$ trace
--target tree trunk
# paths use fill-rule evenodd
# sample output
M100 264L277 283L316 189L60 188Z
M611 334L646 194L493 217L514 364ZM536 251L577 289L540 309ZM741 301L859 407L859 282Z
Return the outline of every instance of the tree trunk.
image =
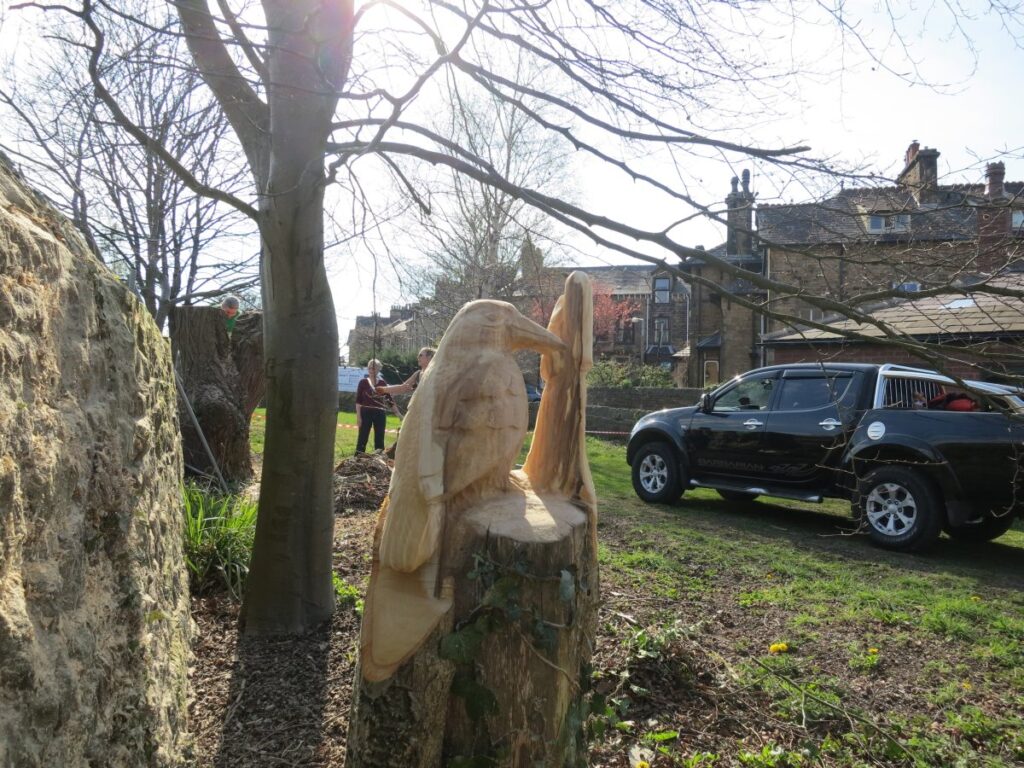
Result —
M222 313L219 308L187 306L174 309L172 324L175 368L189 402L224 479L230 483L244 482L252 477L249 438L249 419L243 403L242 385ZM214 476L215 471L186 405L179 395L179 419L181 426L185 467L188 474Z
M307 169L295 178L280 180L261 200L261 232L264 244L263 263L264 347L267 388L267 424L256 536L240 621L241 628L248 634L296 634L309 631L330 616L335 606L331 576L333 533L332 469L337 407L338 336L335 313L323 259L323 180L321 168L305 159L298 167Z
M497 766L563 768L586 765L586 746L581 737L586 713L585 697L598 610L598 576L587 512L562 497L539 496L529 489L525 476L517 474L523 491L490 499L466 510L458 535L447 543L460 556L453 570L454 606L439 628L389 680L368 683L357 669L357 687L350 721L348 768L399 765L409 768L438 768L458 758L488 758Z
M243 411L247 424L251 421L252 413L263 402L266 392L266 379L264 367L263 342L263 312L247 312L238 316L231 337L231 350L235 365L239 375Z

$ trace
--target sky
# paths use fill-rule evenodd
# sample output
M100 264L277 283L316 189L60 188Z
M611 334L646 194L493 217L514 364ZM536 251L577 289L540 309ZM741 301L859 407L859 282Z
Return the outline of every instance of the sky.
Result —
M834 72L801 79L794 96L774 116L767 116L741 135L749 142L764 145L807 145L816 156L829 156L892 180L902 170L905 150L912 141L940 150L939 171L942 182L983 182L985 162L1001 158L1007 165L1007 180L1024 180L1024 98L1020 98L1020 72L1024 71L1024 52L995 18L957 19L936 14L903 21L917 33L906 41L917 64L916 74L907 61L889 55L884 18L874 17L879 43L872 48L885 63L892 62L890 72L852 45L842 48L835 30L807 29L792 35L780 30L771 47L801 49L810 57L827 61ZM657 229L681 217L678 211L611 169L594 162L573 167L580 201L604 213ZM375 275L373 261L357 251L338 260L334 280L342 340L358 314L387 313L390 303L407 301L387 267L379 265ZM690 187L701 199L721 201L730 190L730 178L746 167L753 171L752 188L762 202L799 202L809 200L810 191L798 186L782 188L761 178L756 163L728 164L720 161L694 162L686 171ZM725 240L723 226L699 219L676 229L676 239L685 244L711 247ZM565 250L570 259L581 265L628 263L627 257L600 249L573 237ZM972 39L973 51L955 33L953 24L961 24ZM651 157L645 163L656 169L665 158Z
M870 57L835 25L782 24L751 28L750 39L737 42L768 56L814 63L769 115L752 104L742 126L721 126L746 142L763 146L807 144L814 155L835 157L837 164L856 165L891 179L902 169L904 153L911 140L940 151L939 171L942 182L983 182L985 161L1001 158L1007 165L1007 180L1024 180L1024 109L1019 73L1024 72L1024 52L997 18L944 15L945 3L923 3L901 20L901 29L913 31L903 38L916 63L916 72L897 47L877 4L866 0L849 0L844 6L862 12L857 32L867 39L876 57ZM374 259L369 251L357 246L328 254L328 265L342 344L357 315L378 311L386 314L391 304L413 301L388 264ZM570 167L578 201L595 210L643 227L660 228L682 216L677 208L598 163L577 161ZM694 195L706 201L721 201L729 190L730 177L748 167L753 173L752 188L762 203L810 200L811 190L763 175L757 163L690 158L676 171ZM18 14L10 11L6 0L0 0L0 53L17 57L19 48L31 44L31 30L17 29ZM599 249L578 237L568 237L561 258L583 265L627 262L626 257ZM697 219L674 229L675 239L683 244L713 246L725 239L721 225ZM634 158L641 168L665 172L666 156ZM406 231L399 258L416 259L415 237ZM958 25L971 40L970 47L958 33ZM713 116L703 116L706 124L717 127ZM729 106L743 112L743 103Z

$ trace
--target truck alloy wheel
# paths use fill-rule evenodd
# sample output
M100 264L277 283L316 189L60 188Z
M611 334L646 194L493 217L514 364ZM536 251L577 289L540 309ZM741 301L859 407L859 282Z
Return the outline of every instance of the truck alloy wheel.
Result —
M937 539L942 529L943 511L939 495L929 479L920 472L897 464L877 468L869 472L858 484L858 493L855 502L855 513L866 527L873 542L885 548L906 551L925 549Z
M638 496L645 501L657 503L670 503L679 499L683 492L678 460L671 446L661 442L647 444L640 448L633 460L632 469L633 487Z

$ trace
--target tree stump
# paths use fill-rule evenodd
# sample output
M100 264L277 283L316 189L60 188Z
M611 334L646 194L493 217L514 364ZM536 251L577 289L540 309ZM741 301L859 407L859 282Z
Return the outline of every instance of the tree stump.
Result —
M188 410L191 406L224 479L230 483L244 482L252 477L249 437L249 422L252 412L262 399L265 381L262 370L262 322L258 312L240 316L230 337L220 308L187 306L174 309L171 325L175 369L189 402L187 406L179 397L179 412L185 465L187 474L215 476L214 468Z
M541 365L547 380L530 457L522 471L505 471L505 485L447 498L442 492L443 521L430 518L439 507L426 504L413 515L399 505L409 503L407 468L431 489L429 470L440 466L437 448L454 439L463 442L486 430L470 428L482 418L500 433L505 406L494 403L489 409L454 409L463 415L426 438L419 431L421 408L452 407L449 403L419 400L430 392L430 376L445 377L445 338L411 404L399 446L390 498L383 504L374 545L374 562L366 602L348 743L348 768L395 765L405 768L436 768L441 765L569 768L587 764L583 729L599 599L599 582L596 558L596 504L584 447L585 376L592 359L590 280L577 272L569 278L548 330L563 341L564 353L547 348ZM388 535L406 538L424 552L408 565L388 554ZM463 465L443 467L444 483L451 483L467 469ZM483 436L477 450L484 455L506 440ZM462 446L456 455L464 462L484 461ZM423 545L435 529L439 540L433 547ZM505 337L499 335L486 346L500 349ZM419 446L428 455L404 459ZM472 369L461 365L453 375L463 377ZM488 370L469 374L487 379ZM446 378L442 390L455 392ZM492 384L480 392L496 392Z

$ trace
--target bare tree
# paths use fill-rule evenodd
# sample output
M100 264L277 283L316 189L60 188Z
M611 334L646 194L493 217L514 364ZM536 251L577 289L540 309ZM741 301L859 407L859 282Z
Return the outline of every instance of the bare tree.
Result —
M88 55L71 25L62 25L53 34L63 42L64 57L36 56L31 66L23 65L19 84L8 90L0 89L0 100L13 137L3 148L29 166L85 236L95 252L137 292L160 327L168 322L171 309L225 293L242 291L257 282L257 253L246 254L244 238L251 233L237 211L219 202L194 195L164 161L149 153L114 123L106 107L96 98L87 71ZM197 177L226 190L237 187L243 171L224 162L229 127L222 111L211 98L197 72L173 65L184 42L169 32L176 18L158 10L144 14L146 26L123 20L111 24L107 36L108 55L102 65L102 76L129 116ZM143 14L144 5L134 4L132 13Z
M415 290L428 308L449 320L467 301L482 298L510 299L525 293L538 293L545 268L553 264L538 244L547 243L549 252L553 229L546 215L521 198L483 182L465 177L450 169L428 176L414 166L410 174L429 195L429 206L417 208L416 245L422 257L412 263ZM465 94L455 79L445 84L451 109L437 129L451 144L462 146L494 167L502 176L520 186L542 189L566 199L570 198L569 161L565 145L536 122L522 107L487 94ZM515 71L517 81L536 86L544 80L541 72L527 72L527 65L520 60ZM560 281L551 279L550 291L554 296L561 290ZM547 111L543 104L532 103L531 110Z
M752 18L776 13L780 24L815 15L834 22L835 15L818 3L795 1L782 7L756 0L521 3L485 0L470 4L369 2L356 11L353 0L267 0L242 7L218 0L216 14L207 0L179 0L177 7L191 56L234 129L252 176L251 195L233 194L190 172L121 106L104 75L106 28L124 18L118 6L102 0L83 0L72 12L89 31L90 73L96 93L117 122L185 179L194 192L231 205L257 223L261 235L268 385L268 425L258 532L242 619L247 631L294 632L310 628L331 613L331 462L334 427L337 330L324 264L324 198L329 184L342 181L358 220L378 181L389 173L422 203L422 194L397 161L406 158L441 166L538 209L554 221L604 247L673 269L680 258L701 258L718 269L722 277L700 279L722 292L738 277L764 292L800 289L679 241L677 224L698 214L725 221L725 210L690 193L688 164L694 156L714 155L733 163L749 160L792 180L833 170L797 146L755 147L743 140L744 131L784 98L793 67L760 51ZM516 109L574 151L620 172L623 183L654 190L679 208L679 218L652 227L624 220L613 211L595 210L509 177L477 148L439 133L430 118L446 105L437 82L442 75ZM544 84L517 81L514 64L524 56L546 72ZM846 302L807 296L808 301L868 322L869 316ZM746 293L735 293L734 301L762 312L766 305ZM844 29L856 30L855 20L843 15ZM644 160L654 153L662 162L654 168ZM734 121L733 131L720 129L726 119Z

